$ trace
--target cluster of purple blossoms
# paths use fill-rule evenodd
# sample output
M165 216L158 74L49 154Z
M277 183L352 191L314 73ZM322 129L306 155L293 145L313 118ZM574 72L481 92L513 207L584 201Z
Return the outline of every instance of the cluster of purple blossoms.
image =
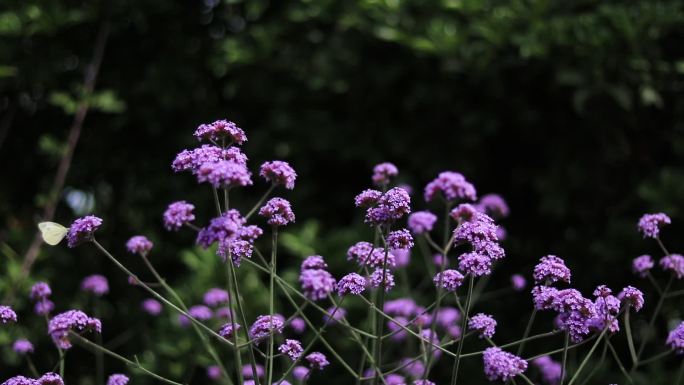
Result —
M390 249L401 249L406 250L411 249L414 245L413 238L410 233L407 229L402 229L393 231L388 234L386 241Z
M675 275L678 279L682 279L684 276L684 256L677 254L670 254L660 259L659 264L664 271L669 271Z
M233 334L241 328L241 325L237 323L230 322L225 324L224 324L219 330L218 334L222 337L226 339L230 339L233 338Z
M428 211L419 211L413 213L409 215L407 223L409 228L413 233L417 235L421 234L428 233L432 230L437 220L437 216L432 213Z
M264 233L261 229L253 225L245 226L246 221L237 210L231 209L222 214L221 216L211 219L209 225L201 229L198 233L196 243L205 249L218 242L217 254L225 260L230 256L231 260L236 266L240 265L241 258L250 258L252 254L254 240Z
M133 254L137 254L142 256L146 256L153 247L153 243L148 239L145 236L139 235L130 238L126 243L126 247L129 252Z
M221 368L217 365L214 365L207 367L206 371L207 375L207 377L213 380L217 380L221 378L222 377L222 373Z
M639 220L638 225L638 229L642 234L646 238L657 238L660 232L660 228L665 225L671 224L671 219L666 214L662 213L656 213L652 214L646 214L642 216Z
M376 165L373 169L373 173L372 178L373 183L378 186L385 186L389 184L391 180L391 178L398 175L398 168L393 164L388 162L384 162Z
M348 294L359 295L365 291L367 283L364 277L356 273L349 273L343 277L338 281L337 288L338 293L341 297Z
M52 292L48 284L44 282L38 282L32 286L30 293L30 299L35 301L34 312L38 315L48 315L54 308L54 304L49 298Z
M452 219L458 223L467 222L471 221L478 212L476 207L468 203L462 203L457 206L450 211L449 215Z
M482 313L478 313L470 318L468 322L468 327L470 330L474 330L478 332L480 338L492 338L495 333L495 329L497 325L496 320L492 316Z
M615 304L619 307L620 301L615 298L604 301L602 296L599 305L588 299L583 297L580 292L572 288L560 290L549 286L535 286L532 291L533 301L537 310L552 310L558 312L557 322L560 329L568 332L573 342L579 342L590 332L591 328L597 328L601 329L605 326L610 324L612 326L614 317L610 316L614 311Z
M678 354L684 354L684 322L682 322L669 332L666 342L666 344Z
M81 289L82 291L94 294L96 296L101 297L109 292L109 286L107 278L102 275L94 274L96 275L91 275L84 278L81 284Z
M323 320L325 324L331 323L335 323L340 321L346 317L347 313L345 309L338 306L332 306L327 309L323 315Z
M193 318L199 321L206 321L210 320L213 316L212 310L208 307L204 305L194 305L189 308L187 313ZM183 314L178 314L178 320L179 324L183 327L187 327L191 325L192 322L190 318Z
M367 190L358 195L355 199L355 202L358 207L366 207L365 223L375 226L388 225L400 219L404 216L410 213L410 196L403 188L395 187L383 193L373 190Z
M516 291L520 291L524 290L527 284L527 282L525 278L520 274L513 274L510 279L511 279L511 284L512 288Z
M37 379L34 379L22 376L16 376L9 379L2 383L2 385L64 385L64 381L61 376L55 373L49 372Z
M497 232L498 227L490 217L483 213L475 212L470 219L464 221L455 229L453 234L454 244L469 243L472 248L472 252L476 253L490 260L490 263L505 257L505 252L498 243L499 240ZM473 260L482 260L482 258L476 258L471 256L467 258ZM481 261L476 265L482 265Z
M284 326L284 320L282 316L278 315L260 315L252 325L249 332L250 339L259 340L266 337L273 333L281 334Z
M554 255L549 255L541 258L540 262L535 266L533 276L537 284L541 283L547 285L560 281L570 283L571 277L571 273L570 269L566 267L564 260Z
M253 369L251 365L247 364L242 366L242 374L244 378L252 379L255 378L263 378L265 374L265 369L262 365L258 364L255 365L256 373L254 371L254 367Z
M94 236L94 232L97 231L103 222L101 218L91 215L89 215L75 220L70 227L66 236L68 243L68 247L72 248L84 242L87 242L92 240Z
M370 287L375 288L380 288L384 285L384 289L386 292L392 289L395 285L394 275L387 269L377 268L371 274L368 280Z
M277 161L266 162L261 166L259 175L274 185L283 185L287 189L292 190L294 188L297 175L294 169L286 162L275 160Z
M259 213L260 216L267 218L267 223L273 226L284 226L295 221L295 216L293 212L289 201L285 200L286 199L276 197L269 200L264 206L260 208Z
M229 295L227 291L223 289L219 288L211 288L204 293L203 298L203 302L208 306L212 307L216 307L229 302Z
M388 250L386 255L384 248L373 248L373 245L367 242L361 241L351 246L347 252L347 260L356 260L359 265L371 267L371 268L382 267L386 264L389 267L394 267L396 264L396 256Z
M476 206L479 211L485 213L491 217L499 219L504 218L509 216L510 210L506 202L500 195L496 194L487 194L482 196Z
M643 294L640 290L636 288L631 286L627 286L618 294L617 298L621 300L623 304L632 307L636 312L640 311L644 304L644 299Z
M243 144L247 139L247 138L243 130L237 126L234 122L226 120L218 120L209 124L200 124L193 135L199 140L218 141L225 138L239 145Z
M210 184L215 188L225 188L242 187L252 185L251 174L245 165L236 162L224 160L216 162L208 162L201 165L196 173L198 182L202 183L206 182Z
M458 257L459 263L459 269L465 273L474 276L478 277L487 275L491 274L492 263L492 259L485 255L474 252L470 252L462 254Z
M463 283L464 277L458 270L448 269L438 273L434 276L433 281L436 286L440 287L445 290L452 292L456 290Z
M90 317L82 311L76 310L71 310L57 315L49 321L48 328L48 333L56 345L61 349L66 350L72 347L69 337L69 332L71 331L79 333L89 331L101 333L101 323L99 319Z
M295 368L294 366L292 373L294 378L299 381L303 382L309 377L310 371L311 370L306 367L302 366L296 366Z
M13 344L13 349L16 353L24 355L24 354L33 353L34 351L34 347L32 343L26 339L17 339Z
M288 326L296 333L298 334L302 334L306 329L306 323L303 318L297 317L296 317L291 319Z
M596 298L594 302L595 313L596 315L588 321L588 325L592 328L598 331L602 330L606 328L612 333L619 331L619 324L617 318L616 318L620 310L621 301L616 297L612 295L612 290L604 285L599 285L593 294Z
M284 343L279 346L278 351L282 354L286 355L293 361L298 360L302 354L304 350L300 342L296 340L292 339L286 339Z
M401 361L401 366L403 367L402 371L408 376L414 378L419 378L423 376L425 372L425 365L419 360L413 360L406 358Z
M499 380L502 381L507 381L526 371L528 364L525 360L510 353L504 351L497 347L490 347L485 350L483 354L484 369L486 377L491 381Z
M542 356L533 360L532 363L539 371L541 375L542 380L548 385L556 385L560 383L561 376L562 372L562 367L561 363L555 361L548 356Z
M654 266L654 261L650 255L642 255L632 260L632 267L633 271L641 277L646 277L648 273Z
M178 154L172 163L172 168L174 172L191 171L194 176L198 174L199 170L203 165L225 161L232 162L246 167L247 163L247 156L241 152L239 148L235 147L223 148L213 145L202 145L201 147L190 150L184 150Z
M195 220L194 210L195 206L185 201L178 201L170 204L163 214L163 220L165 228L170 231L178 231L182 226Z
M327 270L327 265L322 256L314 255L306 258L302 263L300 272L299 281L303 291L306 297L314 301L325 299L329 294L335 290L336 284L336 280Z
M323 353L317 352L312 352L305 357L305 359L309 364L311 368L321 370L326 366L330 364L329 363L326 357Z
M129 378L126 376L122 374L113 374L111 375L110 375L107 381L107 385L127 385L129 382Z
M463 175L457 172L446 171L440 173L437 178L427 184L424 190L424 197L427 202L429 202L439 195L448 202L456 200L464 200L475 201L477 198L475 187L465 179Z
M144 311L150 315L155 316L159 315L162 311L162 306L160 302L154 299L150 298L149 298L142 301L141 306L143 310Z

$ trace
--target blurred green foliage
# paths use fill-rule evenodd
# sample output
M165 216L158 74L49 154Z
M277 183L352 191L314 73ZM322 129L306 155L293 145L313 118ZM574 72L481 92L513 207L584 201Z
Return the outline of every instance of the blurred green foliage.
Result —
M425 208L420 192L424 184L445 168L461 171L483 192L501 192L509 201L513 214L504 224L510 235L505 245L509 258L492 279L493 288L506 286L510 272L529 273L535 260L548 252L565 257L575 274L575 285L586 293L601 282L618 288L636 280L629 272L629 260L638 254L659 252L635 233L635 222L643 211L667 211L676 222L664 235L672 250L681 250L684 185L684 11L680 0L591 1L381 0L333 1L206 0L202 2L144 1L6 0L0 4L0 212L0 296L12 286L25 293L31 282L18 282L21 259L33 235L77 104L84 100L83 77L99 29L105 22L112 26L94 95L87 96L90 108L55 219L66 224L90 208L105 220L101 240L123 258L123 243L132 234L145 233L156 242L154 262L189 302L199 302L204 289L224 284L224 273L214 255L192 248L193 235L162 232L159 216L168 202L182 198L196 203L202 221L212 216L211 195L186 175L172 176L169 165L175 153L196 143L190 134L198 124L227 116L246 130L250 140L245 147L253 169L263 161L279 157L290 162L300 175L295 193L278 192L292 200L299 222L281 236L283 275L295 282L299 258L314 253L325 255L337 277L347 270L344 253L351 243L372 237L352 204L353 195L370 184L370 166L380 161L393 161L401 170L401 181L415 187L414 207ZM54 287L58 309L92 305L76 294L82 276L105 272L112 282L112 292L103 308L106 340L114 340L118 352L138 356L149 368L202 381L208 358L196 354L192 333L180 333L170 313L155 321L141 316L137 305L143 297L90 246L70 250L44 247L31 279L48 279ZM517 338L525 321L524 306L494 301L485 308L499 319L503 340ZM240 274L251 317L267 310L262 276L245 265ZM69 356L69 375L80 384L92 384L89 369L89 356L79 348ZM2 376L21 368L7 347L8 334L0 333ZM668 383L671 361L647 370L651 384ZM231 198L247 210L264 186L258 185ZM616 365L609 365L596 377L604 382L620 380ZM37 361L54 360L49 341L42 340ZM473 384L483 380L479 365L466 366ZM682 318L681 309L672 304L664 309L670 321ZM24 319L31 320L29 303L15 302ZM27 330L43 330L39 319L22 324ZM125 256L135 271L144 271L141 261ZM411 281L419 282L424 272L417 263ZM183 371L189 361L197 370ZM325 377L335 384L334 370ZM351 307L363 315L360 303Z

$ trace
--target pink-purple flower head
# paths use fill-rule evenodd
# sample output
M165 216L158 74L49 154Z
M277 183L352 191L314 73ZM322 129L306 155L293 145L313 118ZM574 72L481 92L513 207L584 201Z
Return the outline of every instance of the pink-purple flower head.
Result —
M432 201L435 197L439 196L449 202L456 200L462 200L475 201L477 198L475 187L465 179L463 175L457 172L446 171L439 174L438 177L426 185L424 192L424 197L427 202Z
M155 316L159 315L162 311L162 306L160 302L152 298L148 298L148 299L143 300L141 304L141 308L148 314L154 316Z
M556 298L558 294L558 289L553 287L540 285L540 286L534 286L531 292L533 297L533 301L536 309L539 310L548 310L553 309Z
M296 317L291 319L289 323L289 327L296 333L298 334L302 334L306 329L306 322L300 317Z
M337 284L337 290L339 295L343 296L348 294L359 295L366 289L366 279L362 276L356 273L351 273L346 275L339 280Z
M397 167L393 164L388 162L384 162L376 165L373 169L373 173L372 178L373 183L378 186L385 186L389 184L392 177L398 176L398 171Z
M215 163L222 161L230 161L246 167L247 163L247 156L237 147L230 147L225 149L214 145L202 145L201 147L190 150L184 150L178 154L172 163L172 168L174 172L190 171L195 175L197 175L201 165Z
M153 247L153 243L149 239L141 235L137 235L130 238L126 243L126 247L129 252L133 254L137 254L142 256L146 256Z
M37 385L64 385L64 381L62 377L55 373L49 372L47 373L46 373L37 380L36 381Z
M643 294L640 290L636 288L631 286L627 286L618 294L617 298L621 300L625 304L632 307L637 313L643 307L644 303L644 299Z
M52 292L48 284L44 282L37 282L31 287L30 294L30 300L36 301L43 300L51 296Z
M483 213L475 212L470 220L461 222L457 228L453 231L453 237L455 245L466 243L470 244L475 252L486 256L494 260L499 260L505 256L505 251L496 243L499 241L497 233L498 226L494 223L493 219Z
M395 267L399 268L409 266L411 259L411 254L410 250L404 249L392 249L388 253L394 256L395 263Z
M386 314L392 315L408 317L417 314L418 307L414 300L410 298L399 298L394 300L389 300L384 303L383 310Z
M448 269L436 274L433 279L434 284L439 287L440 286L445 290L452 292L456 290L463 283L464 277L458 270Z
M228 303L229 299L229 295L227 291L223 289L219 288L211 288L204 293L203 298L203 302L208 306L212 307L216 307L220 305Z
M408 227L413 233L417 235L426 233L431 232L437 220L437 216L432 213L428 211L419 211L413 213L409 215L408 220Z
M654 261L650 255L642 255L632 260L632 268L634 272L642 278L647 276L648 272L652 269L654 265Z
M4 382L3 381L2 385L38 385L38 381L33 379L22 376L15 376L8 379Z
M55 316L48 322L48 333L51 337L54 343L60 348L64 350L71 348L72 346L69 336L70 331L80 333L88 331L101 333L101 324L100 319L92 318L83 312L78 310L70 310Z
M287 356L293 361L297 361L301 356L304 350L301 344L298 340L290 339L286 339L285 342L278 347L278 351L282 354Z
M197 179L199 183L207 182L215 188L225 188L242 187L252 185L251 174L244 165L235 162L222 160L218 162L206 163L200 166L197 172Z
M35 303L34 310L35 314L43 316L44 315L49 315L52 311L54 308L54 304L51 300L47 299L42 299Z
M492 262L492 258L477 252L462 253L458 258L459 262L459 269L467 275L471 275L477 277L483 276L491 274Z
M178 201L170 204L164 213L163 216L164 227L170 231L178 231L182 226L195 220L194 210L195 206L185 201Z
M407 229L401 229L390 232L387 237L386 241L390 249L411 249L414 245L413 238L410 233Z
M561 363L552 360L550 356L542 356L533 360L532 363L539 370L541 377L544 382L549 385L556 385L560 383L562 372L562 367Z
M482 313L478 313L470 318L468 322L468 328L478 332L480 338L492 338L495 333L495 329L497 325L496 320L490 315Z
M445 306L447 307L441 307L433 316L434 320L437 324L445 329L452 326L461 319L461 314L456 308Z
M322 370L325 366L330 365L326 357L323 353L319 352L312 352L304 358L309 364L312 369Z
M243 377L246 378L252 379L256 377L260 378L264 378L265 370L263 366L259 364L255 364L256 372L255 374L254 371L251 365L247 364L242 366L242 371Z
M305 381L308 377L310 373L310 369L306 367L302 366L296 366L293 370L292 372L295 379L299 381Z
M331 323L336 323L340 321L346 317L347 313L345 309L338 306L332 306L327 308L323 316L323 320L326 324Z
M308 298L314 301L325 299L329 294L335 290L336 281L328 271L321 269L307 269L301 271L299 279L304 295Z
M389 267L394 267L396 264L396 259L394 255L388 251L387 254L383 248L373 248L371 244L367 242L359 242L349 248L347 254L349 260L356 260L359 265L373 268L386 266Z
M323 257L319 255L312 255L305 258L301 265L301 271L308 270L324 270L328 268L328 266Z
M508 216L510 212L509 208L505 200L500 195L496 194L487 194L482 196L476 206L479 211L483 212L492 217L500 219Z
M94 274L96 275L91 275L84 278L81 284L81 290L85 292L91 293L99 297L103 296L109 292L109 287L107 278L102 275Z
M681 322L679 325L669 332L666 342L666 344L678 354L684 354L684 322Z
M126 376L122 374L113 374L109 376L107 383L107 385L127 385L129 382L129 378Z
M213 380L217 380L221 378L222 376L221 368L217 365L214 365L207 367L206 371L207 377Z
M401 359L401 367L403 367L402 371L408 376L414 378L418 378L422 377L425 373L425 367L423 363L419 360L414 360L407 358Z
M540 262L535 266L533 276L536 283L542 283L546 285L560 281L570 283L571 277L571 273L570 269L566 267L564 260L554 255L549 255L541 258Z
M259 175L267 181L272 183L274 185L283 185L287 189L292 190L294 188L297 175L295 171L287 162L276 160L277 161L266 162L261 166Z
M646 214L642 216L639 220L638 225L638 229L642 234L644 238L657 238L659 235L661 227L672 223L670 217L663 213L655 213L653 214Z
M660 259L659 263L661 268L665 271L669 271L675 275L678 279L682 279L684 276L684 256L677 254L670 254Z
M241 325L237 323L228 322L221 327L218 332L220 336L226 339L231 339L234 337L234 333L240 329Z
M377 204L380 198L382 197L383 193L380 191L372 189L368 189L363 191L356 196L354 201L356 207L367 208L371 207Z
M295 215L292 210L290 202L282 198L277 197L269 200L264 206L260 208L259 213L260 216L267 218L267 223L273 226L283 226L295 221Z
M272 333L277 334L281 334L284 326L284 320L282 316L278 315L260 315L253 324L250 329L249 334L250 338L255 340L259 340L264 338L268 336Z
M91 215L89 215L75 220L70 227L66 236L68 241L68 245L71 249L84 242L87 242L92 240L94 236L94 232L97 231L103 222L101 218Z
M474 206L468 203L462 203L455 207L450 211L449 216L455 221L459 223L472 221L476 216L478 209ZM484 212L481 212L487 215L489 215Z
M391 290L395 285L394 275L387 269L378 268L373 271L368 280L370 287L374 288L378 288L383 287L383 281L384 283L384 288L385 292Z
M436 385L435 383L429 380L425 379L417 379L412 382L412 385Z
M520 291L524 290L527 284L526 279L520 274L513 274L510 279L511 279L511 284L512 288L516 291Z
M26 339L17 339L13 344L13 350L17 353L23 355L34 352L34 347L32 343L28 340Z
M247 139L245 132L232 121L224 120L218 120L209 124L200 124L193 135L199 140L217 141L224 138L229 140L231 143L235 143L239 145L243 144Z
M490 347L485 350L483 354L484 370L486 377L491 381L507 381L517 376L526 371L528 364L526 361L519 357L504 351L497 347Z
M388 225L400 219L404 216L410 213L410 197L406 191L400 188L396 187L391 189L378 198L376 204L371 206L366 210L365 221L367 223L374 226Z

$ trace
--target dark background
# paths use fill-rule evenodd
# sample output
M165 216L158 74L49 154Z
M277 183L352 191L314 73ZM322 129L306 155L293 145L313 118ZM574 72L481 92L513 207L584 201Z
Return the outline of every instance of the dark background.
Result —
M171 313L152 321L137 310L143 296L91 246L44 248L27 281L18 272L43 210L77 104L85 98L91 103L54 219L64 224L90 211L105 219L98 239L137 271L144 271L141 261L125 254L123 244L133 234L144 233L155 241L154 262L190 303L199 302L206 288L225 285L215 257L192 247L193 235L164 233L160 218L167 203L183 198L197 204L200 221L212 216L211 195L188 175L173 175L169 164L178 151L197 145L192 133L198 124L226 117L244 128L250 140L244 145L253 172L264 160L283 159L293 164L299 175L295 192L277 191L292 201L298 220L282 238L282 272L293 280L301 257L315 253L324 254L337 278L350 269L343 256L349 244L372 237L352 203L354 195L370 185L371 166L382 161L393 161L401 170L399 181L414 187L413 209L425 208L421 188L442 170L458 170L476 185L479 193L499 192L507 199L513 214L502 223L510 235L504 243L508 256L492 277L492 290L505 287L514 271L529 275L536 260L547 253L563 256L574 272L573 285L588 295L601 282L617 289L631 283L647 291L646 319L656 299L645 282L630 274L630 259L647 252L659 257L655 243L642 240L635 223L643 212L666 211L674 220L663 236L671 251L681 250L681 218L684 189L684 44L684 10L681 1L436 1L165 1L4 1L0 6L0 221L1 295L14 290L24 294L36 278L50 281L58 311L74 306L92 310L94 303L77 289L83 275L106 273L113 290L101 304L106 340L115 340L115 349L128 356L138 354L152 369L202 383L207 358L196 354L191 331L180 332ZM39 347L36 359L46 371L55 358L40 319L33 319L23 294L12 301L24 321L19 329L1 332L1 378L20 372L22 365L8 347L12 339L27 334ZM519 338L532 306L526 293L479 305L499 320L498 342ZM103 25L110 28L94 94L83 96L83 77ZM246 296L252 296L251 318L268 310L261 275L248 268L240 270ZM69 378L90 384L91 357L77 347L67 360ZM669 383L676 361L671 358L646 369L652 383ZM681 307L671 300L659 322L659 342L681 315ZM231 198L246 211L266 186L260 182ZM614 362L606 361L595 378L596 383L624 381ZM464 366L474 384L484 380L479 361ZM416 263L410 277L416 285L427 273ZM311 380L335 382L337 367ZM435 372L435 380L446 376L451 365L444 361ZM628 362L623 337L615 337L624 361ZM361 316L365 309L355 302L349 312ZM122 369L117 362L108 362L108 370ZM432 293L426 289L423 304L429 304ZM646 355L662 350L656 342ZM548 342L551 349L560 346L560 340ZM134 383L150 383L139 375Z

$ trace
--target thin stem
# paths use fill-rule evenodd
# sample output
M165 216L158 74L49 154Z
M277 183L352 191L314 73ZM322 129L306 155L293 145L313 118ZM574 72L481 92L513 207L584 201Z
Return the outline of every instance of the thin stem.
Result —
M560 384L562 385L564 381L564 379L566 372L567 357L569 342L569 333L570 332L566 331L564 337L564 344L562 358L561 374L560 379Z
M226 277L228 285L228 293L229 291L228 302L229 308L231 321L232 331L233 345L238 346L237 336L238 332L236 328L235 316L236 316L233 305L234 293L232 282L232 277L230 271L230 266L232 266L232 258L228 258L226 262ZM242 385L243 381L241 355L239 349L234 349L234 357L236 365L237 384Z
M60 347L59 352L59 371L60 377L64 378L65 364L66 352L62 349Z
M618 365L620 369L623 374L627 379L630 384L634 383L630 375L626 370L615 350L611 343L610 343L609 339L606 339L606 343L612 354L614 359Z
M253 344L251 343L249 334L247 328L247 321L245 313L242 304L235 268L231 261L226 261L229 265L229 270L232 278L233 288L235 292L235 298L239 313L240 313L244 327L242 328L247 340L249 357L253 373L256 374L257 370L256 357L255 357ZM257 385L261 384L259 378L255 374L254 379ZM239 367L238 370L242 370Z
M101 385L104 385L104 359L103 354L100 350L95 353L96 365L96 382ZM100 302L96 297L94 306L95 310L95 317L99 319L101 318L100 306L101 306ZM101 333L97 333L95 337L97 344L102 346L103 342Z
M655 309L649 322L648 327L649 332L652 330L656 320L664 301L668 295L669 290L673 282L674 278L674 274L671 274L669 279L658 301ZM636 362L638 362L644 350L646 345L650 338L650 334L644 335L639 347L636 357ZM636 367L636 363L632 368L632 374Z
M217 189L214 187L212 187L212 192L214 200L215 207L217 212L220 217L221 215L221 210L218 193Z
M267 384L272 384L273 368L274 335L273 319L274 309L274 298L275 290L274 286L276 271L277 247L277 227L275 225L272 232L272 248L270 265L269 288L269 311L271 327L270 328L268 351L268 367Z
M525 342L538 339L552 336L557 335L560 331L558 330L540 334L527 337L527 338L516 341L501 345L498 346L501 348L505 348L513 346L518 345ZM461 354L462 359L463 358L480 355L484 353L484 349L483 351L472 352L470 353Z
M461 329L463 334L465 332L467 325L467 321L469 313L471 303L471 299L474 283L474 276L470 275L469 279L468 290L466 300L466 305L464 311ZM457 383L460 361L463 345L464 337L461 337L457 349L457 354L452 370L452 374L451 385L456 385Z
M598 362L587 376L581 383L580 385L584 385L588 383L589 381L596 373L601 367L605 359L607 352L608 347L607 340L604 344L601 356Z
M633 367L637 364L638 359L637 358L636 351L634 345L631 328L630 321L630 309L628 308L624 314L624 318L627 340Z
M574 383L593 354L596 348L600 342L603 338L607 330L605 327L590 350L587 355L581 363L577 370L569 382L568 385L572 385Z
M531 331L534 320L537 312L537 308L535 307L534 307L525 329L524 333L521 340L522 341L519 346L516 354L517 356L521 356L523 351L526 340L528 336Z
M40 375L37 370L29 354L26 354L26 360L30 370L33 376L37 378L41 376Z
M275 187L274 183L269 188L264 194L250 210L245 216L245 220L248 220L264 202L266 199L268 197Z
M382 339L384 323L380 317L377 317L376 327L374 331L375 336L374 343L375 347L373 353L373 360L377 367L380 367L382 363L382 345L383 339ZM382 270L382 279L378 295L378 309L384 309L386 281L387 267L387 261L389 253L389 247L386 241L384 243L384 256ZM377 384L378 380L381 376L377 372L371 384L373 385ZM386 239L389 233L389 228L388 226L384 238Z
M148 370L142 366L139 362L134 362L103 347L94 343L74 332L69 332L70 335L78 340L78 342L97 351L103 352L103 353L124 363L132 367L137 368L144 372L147 375L166 383L174 385L184 385L161 376Z
M683 359L682 364L680 364L680 367L677 379L675 383L675 385L682 385L684 377L684 361Z
M669 351L662 352L651 357L640 361L639 362L637 366L643 366L652 362L658 361L659 360L669 355L674 351L672 350L667 350Z
M525 359L528 362L540 357L553 354L562 353L564 350L564 348L560 348L547 352L538 354ZM598 336L599 335L594 335L574 345L570 345L567 350L571 350L578 347L583 345L597 338Z

